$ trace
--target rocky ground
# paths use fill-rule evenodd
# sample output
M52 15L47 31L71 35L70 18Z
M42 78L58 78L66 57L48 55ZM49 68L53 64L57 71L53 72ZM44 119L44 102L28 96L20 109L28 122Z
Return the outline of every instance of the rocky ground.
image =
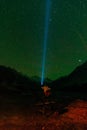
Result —
M76 99L78 100L73 101L67 105L64 106L64 105L56 103L56 106L54 102L52 104L51 102L51 107L46 103L44 107L43 106L42 104L34 104L34 105L30 107L26 105L26 109L22 107L18 107L18 108L10 106L9 108L4 108L7 110L3 110L3 108L0 113L0 130L87 130L87 101Z

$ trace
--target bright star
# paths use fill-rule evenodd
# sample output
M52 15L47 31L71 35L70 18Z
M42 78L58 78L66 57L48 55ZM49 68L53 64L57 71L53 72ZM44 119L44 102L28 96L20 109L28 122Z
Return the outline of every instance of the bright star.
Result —
M80 59L77 61L80 63L83 61Z

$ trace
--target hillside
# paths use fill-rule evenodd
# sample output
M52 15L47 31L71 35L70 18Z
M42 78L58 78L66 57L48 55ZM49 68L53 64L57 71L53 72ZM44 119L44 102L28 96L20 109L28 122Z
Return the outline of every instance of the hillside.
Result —
M25 101L23 102L28 101L36 100L39 96L38 90L40 90L41 89L37 82L28 77L24 75L12 68L3 66L0 66L0 101L1 101L3 97L3 101L5 100L6 102L8 98L8 101L15 100L16 103L19 99L20 103L23 99Z
M66 91L70 88L71 90L71 86L73 89L73 87L77 88L77 86L80 90L82 85L83 87L84 85L84 89L86 85L87 87L87 62L85 62L85 63L79 66L70 74L68 76L62 77L61 78L54 81L50 84L51 87L55 89L59 90L63 88L67 90Z

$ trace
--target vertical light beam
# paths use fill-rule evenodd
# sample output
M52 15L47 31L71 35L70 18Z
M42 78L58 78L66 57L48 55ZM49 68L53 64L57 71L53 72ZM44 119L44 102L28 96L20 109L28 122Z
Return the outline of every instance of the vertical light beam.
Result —
M41 84L42 86L44 82L45 72L45 68L46 58L47 44L48 36L49 26L50 12L50 7L51 3L50 0L46 0L46 9L45 22L44 35L43 49L43 53L42 62L42 69L41 80Z

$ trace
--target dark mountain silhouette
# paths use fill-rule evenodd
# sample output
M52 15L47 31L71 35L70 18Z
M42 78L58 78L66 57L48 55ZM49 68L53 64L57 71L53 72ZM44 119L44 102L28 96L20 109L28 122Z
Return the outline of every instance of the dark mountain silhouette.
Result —
M25 96L30 99L33 98L33 99L37 99L41 97L42 95L42 91L41 87L40 82L41 79L39 77L35 76L31 78L26 76L12 68L3 66L0 66L0 95L9 95L20 98L25 98ZM52 89L52 91L60 90L65 91L83 91L87 92L87 62L85 62L85 63L79 66L70 74L68 76L62 77L61 78L54 81L49 80L48 78L45 79L45 83L49 85Z
M41 91L40 84L39 84L35 81L32 80L28 77L19 72L12 68L3 66L0 66L0 95L3 96L8 96L6 97L10 96L10 98L14 97L21 98L21 99L27 95L29 99L31 99L29 98L35 99L39 98L39 91Z
M56 89L59 90L64 90L68 91L69 90L73 90L77 89L79 91L80 90L81 92L82 86L85 86L83 88L87 89L86 88L87 84L87 62L85 62L85 63L79 66L70 74L68 76L62 77L61 78L54 81L50 84L51 87L56 90Z
M45 77L45 83L49 84L50 83L53 81L47 77L46 79Z
M11 67L0 66L0 85L6 85L4 84L9 85L15 85L13 86L20 85L26 85L24 86L30 85L28 86L32 85L30 86L36 85L36 82L32 82L32 80L28 77L24 75L19 72L18 73L15 69L9 68Z
M41 80L42 79L38 76L33 76L32 75L31 80L36 82L40 84Z
M87 83L87 62L85 62L85 63L79 66L69 75L69 79L72 80L73 83L84 84L82 83Z
M31 77L31 80L37 82L39 85L41 82L41 78L38 76L35 76ZM48 78L45 78L44 80L44 84L48 84L52 82L52 80Z

